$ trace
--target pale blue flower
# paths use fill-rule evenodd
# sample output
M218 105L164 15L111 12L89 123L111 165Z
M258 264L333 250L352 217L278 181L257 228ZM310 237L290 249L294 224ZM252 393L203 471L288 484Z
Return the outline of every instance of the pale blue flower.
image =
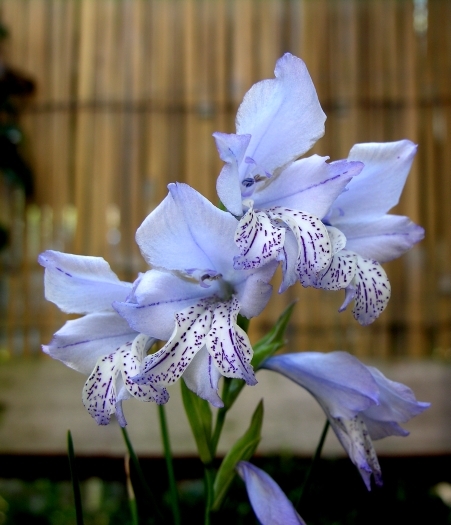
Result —
M146 218L138 230L136 238L144 257L153 269L140 276L128 301L114 302L116 309L136 331L167 341L166 345L157 352L145 358L141 374L134 378L137 383L165 386L176 382L182 375L189 388L216 406L223 406L216 390L220 376L239 378L251 385L257 382L250 362L253 352L248 336L237 324L238 313L248 318L259 315L269 299L272 289L268 283L276 269L276 263L267 265L260 269L236 270L233 266L233 257L239 253L233 238L238 222L231 214L220 210L186 184L169 184L169 196Z
M269 358L262 364L262 368L278 372L292 380L310 392L320 404L340 442L359 471L368 489L371 489L371 474L379 486L382 482L381 472L372 440L392 435L407 436L408 432L399 425L424 411L431 404L417 401L411 389L402 384L391 381L375 368L366 366L353 356L344 352L333 352L326 354L315 352L305 352L279 355Z
M390 297L391 290L387 275L380 264L399 257L424 237L424 230L407 217L388 214L389 210L398 203L418 146L407 140L402 140L397 142L356 144L351 150L347 161L361 161L364 165L362 172L348 183L345 191L338 196L323 220L327 224L341 232L346 239L341 251L337 250L330 264L331 269L345 261L354 259L356 268L353 279L347 285L345 301L340 309L344 310L351 301L356 300L353 312L355 318L363 325L371 324L385 308ZM321 287L322 274L327 274L329 268L325 268L317 277L313 277L311 285Z
M245 483L251 505L259 521L263 525L305 525L305 523L296 511L293 505L288 499L277 483L265 472L248 462L244 461L240 461L236 467L238 473Z
M342 161L327 164L327 157L314 156L296 161L324 134L325 116L320 106L316 92L305 65L299 58L288 53L276 62L275 79L264 80L254 85L244 97L236 118L236 134L214 133L220 158L226 163L218 177L217 189L220 199L230 212L241 218L235 238L241 254L234 259L235 269L257 268L273 260L282 261L284 277L280 292L298 280L305 286L309 286L318 273L329 265L334 248L329 239L327 230L320 218L326 214L333 202L353 176L357 175L363 167L362 163ZM349 269L338 268L322 281L322 286L332 289L347 287Z
M156 341L146 336L140 335L113 309L112 304L115 300L126 300L133 288L130 283L121 282L102 258L73 255L49 250L39 256L39 263L45 267L45 297L67 313L85 314L84 316L67 322L54 336L50 344L43 346L43 351L52 357L61 361L69 367L89 376L83 390L83 403L92 417L100 424L108 424L112 414L116 414L119 423L124 427L126 423L122 410L122 400L134 397L141 400L162 403L167 402L168 394L164 389L156 388L152 385L137 386L130 378L138 373L147 350Z

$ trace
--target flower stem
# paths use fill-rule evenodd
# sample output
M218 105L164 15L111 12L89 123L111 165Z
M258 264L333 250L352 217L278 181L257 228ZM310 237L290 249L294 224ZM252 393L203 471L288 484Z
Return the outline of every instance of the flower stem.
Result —
M210 516L211 508L213 504L214 496L214 492L213 488L215 476L215 472L213 468L209 466L205 466L204 473L204 478L206 498L205 511L204 525L210 525Z
M299 511L302 502L306 495L312 480L312 476L314 469L319 461L324 444L330 424L328 419L327 419L323 428L321 436L319 441L313 458L303 483L301 487L296 507Z
M127 432L125 428L121 426L121 431L135 472L140 482L141 488L149 499L152 504L157 515L160 520L165 519L147 482L138 460Z
M178 498L177 490L173 466L172 455L170 444L169 436L164 405L158 405L159 419L163 446L169 483L171 506L173 514L174 524L176 525L180 525L181 521Z
M222 398L225 402L225 406L219 409L217 413L215 422L214 429L211 440L211 446L213 458L215 456L218 444L228 410L227 401L228 393L230 388L231 380L224 377L223 382L222 394Z

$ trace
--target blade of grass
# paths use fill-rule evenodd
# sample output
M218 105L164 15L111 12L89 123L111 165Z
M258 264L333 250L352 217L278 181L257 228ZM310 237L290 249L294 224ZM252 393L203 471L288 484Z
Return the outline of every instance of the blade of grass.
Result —
M68 430L67 437L68 454L74 497L74 501L76 513L76 521L77 525L84 525L82 508L80 487L76 469L74 449L73 442L70 430Z

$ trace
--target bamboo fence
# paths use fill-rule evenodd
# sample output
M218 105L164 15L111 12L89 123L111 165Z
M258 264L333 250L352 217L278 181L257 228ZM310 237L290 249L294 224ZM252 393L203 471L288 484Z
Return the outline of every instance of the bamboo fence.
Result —
M291 299L300 298L290 329L288 350L348 350L360 356L451 356L451 147L451 1L443 0L0 0L1 19L11 32L5 47L6 62L36 79L39 91L20 116L27 139L27 153L35 171L37 193L34 202L26 202L20 191L1 183L1 217L11 226L12 244L2 257L0 280L0 350L4 355L36 353L66 318L43 299L42 270L35 262L38 252L47 248L105 257L124 280L131 280L146 267L133 240L136 228L165 195L170 181L185 181L215 202L215 182L221 166L211 134L215 131L234 132L234 115L243 95L255 81L273 76L275 60L287 50L301 57L307 64L327 116L326 134L311 151L336 159L345 158L355 142L410 139L421 145L401 201L394 213L408 215L427 229L427 238L401 259L385 265L394 290L387 311L371 327L360 327L349 312L337 314L343 294L295 287L283 296L276 296L251 331L255 341Z

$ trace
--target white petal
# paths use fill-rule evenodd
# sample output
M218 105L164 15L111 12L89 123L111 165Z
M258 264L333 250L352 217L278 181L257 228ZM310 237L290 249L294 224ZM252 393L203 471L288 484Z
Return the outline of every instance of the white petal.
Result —
M272 219L284 222L292 231L296 239L298 246L298 252L296 269L300 282L305 286L310 286L312 277L327 266L332 256L332 251L327 230L323 223L317 218L310 214L285 208L273 208L266 211L268 215Z
M235 234L235 241L242 255L234 257L234 269L244 269L257 268L271 261L276 259L283 246L285 237L285 228L278 226L274 226L271 221L265 213L256 211L251 207L240 221Z
M387 305L391 294L391 287L387 276L383 268L377 261L367 259L357 256L357 265L354 279L355 291L355 305L353 309L353 314L356 320L362 325L367 325L372 323L380 315Z
M137 334L128 324L126 320L122 318L115 312L103 312L95 314L89 314L79 319L67 321L63 327L55 333L50 345L43 345L43 351L52 357L61 361L67 366L88 375L93 369L98 359L111 353L127 342L133 341Z
M347 287L351 284L357 269L357 257L354 253L343 250L333 256L328 266L316 275L312 284L315 288L330 290L339 290Z
M82 314L102 311L113 310L112 304L114 300L122 301L126 299L133 286L129 283L121 282L104 259L97 257L80 256L48 250L39 255L38 262L46 268L44 281L45 285L45 295L46 299L53 302L63 311L67 313L77 313Z
M221 374L215 365L213 359L209 354L205 345L195 356L183 374L183 378L187 387L203 399L207 400L214 406L218 408L225 406L218 394L218 384Z
M108 425L111 415L115 413L116 409L116 382L120 369L120 352L115 352L99 359L92 373L84 385L82 398L84 406L99 425Z
M255 385L257 382L252 367L250 364L253 354L253 350L247 335L237 324L237 316L240 309L240 302L234 297L229 301L217 304L214 310L211 324L211 328L205 340L206 346L215 363L222 375L245 380L248 385Z
M133 397L142 401L152 401L162 405L168 401L169 395L166 389L152 384L137 384L130 379L139 373L142 363L147 354L147 350L156 340L143 334L139 334L132 343L124 346L120 351L120 363L123 381L126 389Z
M312 81L305 65L300 59L287 53L276 62L275 79L261 81L254 85L246 94L237 114L236 125L238 134L250 134L252 138L245 154L270 173L302 155L324 134L325 115L322 110ZM246 169L253 167L242 163L240 181L246 177Z
M202 300L176 314L176 326L173 334L169 341L159 351L146 357L142 373L134 377L134 381L140 384L150 383L160 385L168 385L176 382L181 376L196 354L204 346L205 337L211 326L212 315L209 309L211 302L207 300Z

